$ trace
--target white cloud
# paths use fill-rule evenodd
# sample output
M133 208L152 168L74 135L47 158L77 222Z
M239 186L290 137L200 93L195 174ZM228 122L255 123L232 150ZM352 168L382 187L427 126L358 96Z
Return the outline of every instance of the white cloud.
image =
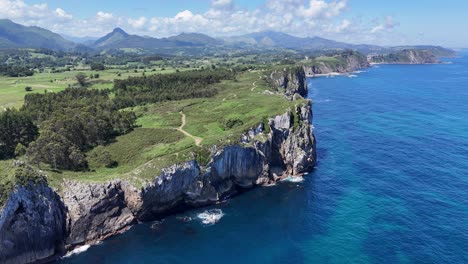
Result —
M346 32L353 31L352 24L353 23L349 20L347 19L343 19L338 25L331 25L331 24L324 27L324 31L326 32L333 33L342 33Z
M60 8L57 8L55 11L56 15L61 18L68 19L72 19L73 17L72 15L67 13L67 12Z
M133 27L137 29L139 29L143 28L146 24L148 20L146 17L141 17L137 19L128 19L128 24L129 24Z
M98 11L96 15L96 19L99 21L104 21L113 19L114 17L112 13L107 13L102 11Z
M327 2L323 0L310 0L310 1L308 6L303 6L300 10L299 14L305 18L311 19L322 18L331 18L340 15L342 11L346 8L347 2L346 0L339 1Z
M399 23L395 21L393 17L391 16L385 16L384 19L383 23L377 25L373 27L370 31L370 33L377 33L383 31L389 31L399 26Z
M393 31L399 24L393 18L389 16L373 22L364 22L346 16L348 0L265 0L264 4L254 9L248 9L237 6L234 0L212 0L210 8L204 12L194 12L190 10L182 10L173 16L159 17L138 17L118 16L101 9L94 15L85 19L74 16L71 12L60 7L52 8L46 3L30 5L23 0L0 0L0 18L9 18L19 23L44 27L57 32L77 36L103 36L116 27L121 27L133 34L151 35L157 37L163 37L177 34L183 32L198 32L216 36L235 35L266 30L274 30L301 36L308 36L317 35L334 39L353 42L376 41L380 33Z
M232 0L215 0L212 2L214 6L225 6L230 5L232 4Z

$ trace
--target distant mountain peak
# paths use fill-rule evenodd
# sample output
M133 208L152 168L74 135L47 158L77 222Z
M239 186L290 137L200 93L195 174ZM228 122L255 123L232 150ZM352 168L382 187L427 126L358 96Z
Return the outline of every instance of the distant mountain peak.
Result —
M130 35L121 28L118 27L114 29L111 33L112 34L121 34L127 36L128 36Z

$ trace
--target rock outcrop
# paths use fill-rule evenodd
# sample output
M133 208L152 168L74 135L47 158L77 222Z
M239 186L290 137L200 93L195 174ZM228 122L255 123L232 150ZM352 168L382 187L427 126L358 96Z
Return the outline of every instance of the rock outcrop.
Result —
M0 262L5 263L29 263L61 255L65 251L84 244L91 244L126 230L138 221L152 221L174 211L215 203L244 189L277 181L282 177L301 175L311 171L316 162L315 141L311 124L312 119L311 102L307 101L283 114L270 119L268 124L261 124L242 135L239 144L212 149L212 157L208 164L202 166L194 160L172 166L159 173L155 173L154 181L140 188L134 187L128 182L118 180L102 184L70 181L65 182L59 196L45 184L30 185L26 187L17 186L3 210L0 219ZM282 80L287 90L305 92L305 74L290 73Z
M352 51L348 51L335 56L333 60L327 60L323 61L319 60L314 60L312 63L304 65L304 70L307 76L313 76L319 74L342 73L349 73L360 69L369 67L370 65L367 59L367 57L359 53Z
M32 183L26 186L17 186L11 194L0 216L0 263L28 263L46 259L55 255L59 255L65 252L65 240L67 235L66 224L66 209L60 198L47 184L43 183L34 184Z
M68 228L69 232L65 244L74 246L97 241L125 230L126 228L135 223L136 219L132 212L127 205L126 199L122 182L116 181L104 184L97 184L81 183L67 180L62 197L64 203L67 207L68 219Z
M287 68L280 70L275 70L270 74L270 78L273 83L274 87L280 87L285 89L284 94L289 97L291 97L298 94L305 98L308 92L306 80L306 74L301 67L294 67L292 68Z
M428 64L441 63L431 50L407 49L403 50L397 51L392 53L381 55L374 54L368 55L369 62L376 64Z

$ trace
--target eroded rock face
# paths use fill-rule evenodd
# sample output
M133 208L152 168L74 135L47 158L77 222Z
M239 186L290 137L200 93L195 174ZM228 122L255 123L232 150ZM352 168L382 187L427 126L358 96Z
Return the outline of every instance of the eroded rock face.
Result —
M359 55L350 55L346 56L342 56L343 63L336 64L332 64L324 62L318 62L312 66L307 66L306 64L303 68L307 76L313 76L317 74L328 74L336 72L337 73L349 73L355 71L359 69L370 67L370 65L365 56Z
M213 157L213 161L210 165L211 170L209 175L211 183L215 185L220 182L231 181L236 185L243 187L250 187L254 186L258 178L265 174L265 170L267 167L267 162L265 156L259 151L253 147L229 146L224 149Z
M181 205L185 202L187 190L189 190L193 183L200 179L200 169L198 165L194 160L181 165L175 165L169 168L165 169L159 177L157 177L154 183L144 188L141 193L142 203L141 207L138 213L138 217L143 221L152 219L154 215L160 215L176 207Z
M270 74L270 78L273 82L275 86L285 88L285 96L293 98L294 94L298 94L305 98L308 92L306 80L306 75L304 71L301 67L296 67L294 68L290 68L284 69L280 71L274 71Z
M122 183L118 181L102 184L79 183L79 182L68 181L62 197L64 203L67 207L69 232L66 242L69 245L79 245L100 240L109 236L120 232L124 230L134 223L136 219L126 202L125 194L122 187Z
M66 210L60 198L50 187L43 183L39 184L31 184L27 186L17 186L9 198L0 216L0 263L28 263L45 259L51 256L64 253L65 239L67 234L66 225Z

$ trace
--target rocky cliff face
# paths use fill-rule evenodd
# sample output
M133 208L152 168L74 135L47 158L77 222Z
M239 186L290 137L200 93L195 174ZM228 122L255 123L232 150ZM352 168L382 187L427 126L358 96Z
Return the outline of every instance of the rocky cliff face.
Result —
M305 98L307 94L306 74L301 67L294 67L292 68L286 68L282 70L278 70L274 71L270 74L270 79L275 87L280 87L285 89L285 96L293 96L296 94L298 94Z
M55 255L64 253L65 247L65 239L67 235L66 213L66 209L60 198L50 187L43 183L38 184L31 184L27 186L17 186L10 196L0 216L0 263L29 263L39 260L43 260Z
M141 188L137 188L124 181L116 181L100 184L82 183L67 181L59 197L47 184L32 185L27 187L18 186L10 197L0 217L0 262L5 263L28 263L49 258L80 245L92 243L122 232L138 221L151 221L171 212L214 203L232 195L243 189L277 181L283 176L296 176L311 171L316 162L315 141L311 124L312 119L311 104L309 100L306 104L300 105L284 114L270 119L267 128L262 123L242 136L239 144L224 147L213 151L211 161L205 166L201 166L194 160L164 169L161 174L156 174L153 182ZM288 76L287 88L303 90L297 75Z
M66 240L66 244L71 246L80 245L101 240L109 236L123 231L135 222L136 218L127 205L124 185L127 184L119 181L102 184L98 184L80 183L71 181L67 181L62 195L62 199L67 208L68 218L67 226L68 232Z
M343 73L349 73L360 69L369 67L370 65L367 59L364 55L352 52L344 53L340 55L335 59L338 61L316 61L310 65L304 65L304 70L307 76L313 76L317 74Z
M428 64L439 63L439 61L432 51L428 50L407 49L384 55L368 55L368 59L371 63L384 64Z

